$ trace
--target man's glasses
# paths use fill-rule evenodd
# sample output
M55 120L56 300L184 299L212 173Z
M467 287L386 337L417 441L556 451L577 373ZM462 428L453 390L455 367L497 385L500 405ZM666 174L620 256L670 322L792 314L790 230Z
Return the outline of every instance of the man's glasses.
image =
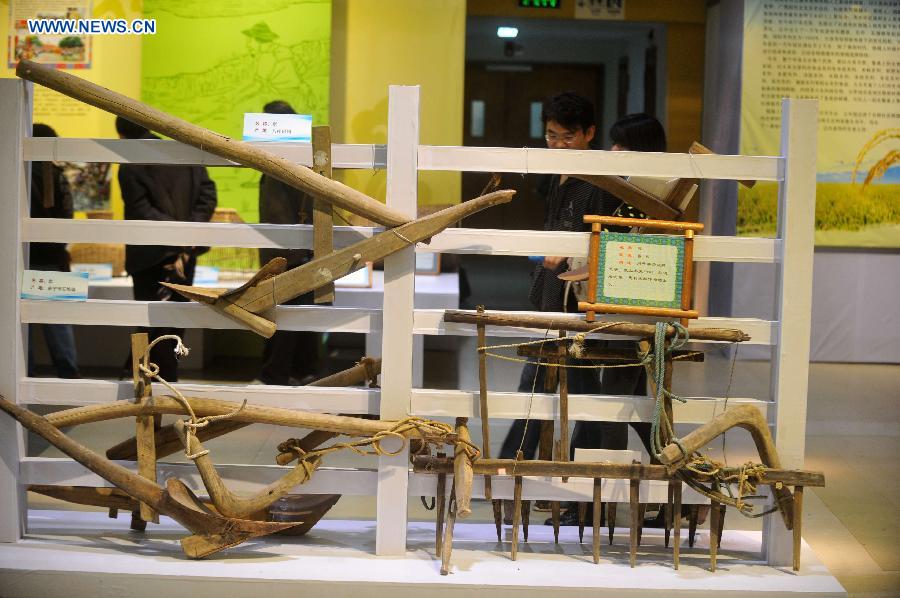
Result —
M547 143L554 144L561 143L567 146L572 145L576 141L577 135L571 133L563 135L559 135L552 133L547 133L544 137Z

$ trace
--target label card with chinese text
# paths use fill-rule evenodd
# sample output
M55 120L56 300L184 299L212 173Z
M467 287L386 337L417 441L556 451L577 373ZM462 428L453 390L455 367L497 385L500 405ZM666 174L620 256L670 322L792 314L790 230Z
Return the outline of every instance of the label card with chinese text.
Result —
M87 273L90 281L104 281L113 279L113 264L109 263L72 263L70 267L72 272L77 273Z
M24 270L21 295L22 299L56 300L73 301L87 301L89 276L88 272L68 272Z
M244 113L243 141L272 141L311 142L312 122L312 115L288 114Z
M684 236L672 236L605 232L601 235L599 252L597 286L595 303L680 309L682 301L682 287L684 271Z

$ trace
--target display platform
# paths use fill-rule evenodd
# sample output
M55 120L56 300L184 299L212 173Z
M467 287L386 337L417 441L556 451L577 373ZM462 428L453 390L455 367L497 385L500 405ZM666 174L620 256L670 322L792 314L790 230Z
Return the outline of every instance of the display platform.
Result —
M698 530L695 548L688 548L685 529L680 570L673 570L670 550L663 547L662 530L645 529L636 568L628 566L628 529L617 529L615 545L608 546L605 533L599 566L592 563L590 528L585 530L584 544L577 543L577 527L562 527L559 545L554 545L551 526L530 525L529 542L521 544L517 562L510 559L508 541L498 545L493 524L459 524L455 527L451 575L439 575L440 562L434 558L434 524L410 521L408 532L408 551L404 557L376 557L375 552L375 524L371 521L323 520L305 537L294 539L267 539L248 542L211 560L191 561L184 557L177 541L185 535L178 524L165 517L145 535L129 531L127 514L114 521L101 512L29 510L29 533L18 544L0 544L0 593L4 598L64 596L68 598L119 596L149 597L189 595L193 598L272 595L327 596L393 597L458 595L469 590L498 596L610 594L700 595L777 595L800 593L811 595L845 595L842 587L804 542L801 572L769 567L759 560L760 532L725 531L716 573L709 572L707 530Z

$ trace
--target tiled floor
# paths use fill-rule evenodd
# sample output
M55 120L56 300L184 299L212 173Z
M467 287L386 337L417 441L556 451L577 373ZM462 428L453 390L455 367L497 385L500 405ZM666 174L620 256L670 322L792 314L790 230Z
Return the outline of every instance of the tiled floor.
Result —
M900 365L815 364L811 365L808 407L806 468L825 471L827 487L806 491L804 537L824 564L851 594L861 596L900 596L900 555L897 550L900 527L897 519L900 484ZM453 352L429 351L426 357L426 387L476 389L477 385L474 339L459 339L458 362ZM715 351L708 354L706 364L680 364L675 374L675 391L690 396L724 396L729 385L731 359ZM214 441L209 443L219 462L270 463L277 443L285 439L283 430L263 425L241 431L241 442ZM737 359L728 396L767 398L769 393L769 363ZM372 518L374 514L374 498L344 497L327 516L336 519ZM75 429L75 435L100 448L121 440L127 432L104 423ZM519 365L491 360L488 375L491 389L514 390L518 381ZM729 462L737 464L754 453L745 432L729 433L726 450ZM760 529L760 519L746 519L729 511L726 529ZM434 516L417 501L410 500L410 519L429 520ZM372 467L365 457L342 456L328 463L337 466L358 464ZM507 430L501 421L492 426L492 443L495 454ZM488 505L475 504L473 521L490 521ZM47 506L46 500L34 499L35 506ZM473 421L472 429L476 434L480 426ZM633 449L639 442L632 437Z

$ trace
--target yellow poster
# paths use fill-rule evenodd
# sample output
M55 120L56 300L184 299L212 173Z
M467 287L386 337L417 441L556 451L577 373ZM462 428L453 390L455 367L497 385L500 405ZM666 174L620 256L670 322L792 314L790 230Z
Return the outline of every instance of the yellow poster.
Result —
M745 155L775 155L779 153L781 98L814 98L819 100L818 154L816 205L816 245L870 247L900 247L900 0L864 0L840 2L829 0L745 0L741 124L741 153ZM752 189L741 189L738 213L738 234L765 236L775 235L777 200L777 183L759 183Z

